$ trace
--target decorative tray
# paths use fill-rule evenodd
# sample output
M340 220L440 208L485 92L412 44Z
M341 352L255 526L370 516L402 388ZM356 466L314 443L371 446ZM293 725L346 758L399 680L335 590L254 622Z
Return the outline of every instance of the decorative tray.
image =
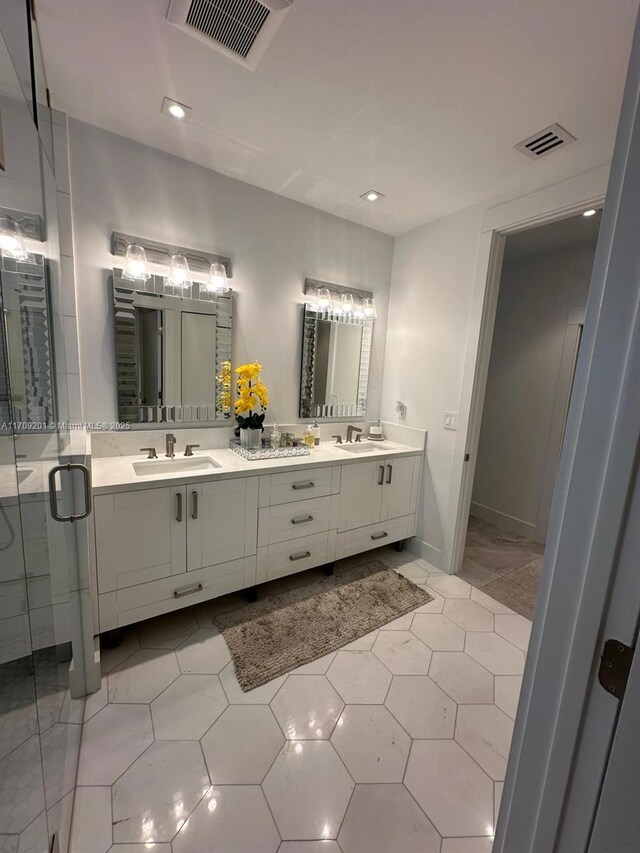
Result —
M242 447L238 441L230 440L230 448L244 458L248 460L263 460L304 456L310 455L310 448L304 445L300 445L296 447L280 447L276 448L266 447L253 448L253 449Z

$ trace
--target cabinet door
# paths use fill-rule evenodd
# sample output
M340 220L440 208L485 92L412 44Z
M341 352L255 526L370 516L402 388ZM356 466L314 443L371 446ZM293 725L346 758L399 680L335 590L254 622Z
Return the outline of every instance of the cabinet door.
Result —
M95 498L95 522L98 586L99 593L112 591L181 573L186 571L186 504L184 487L173 487L124 492L111 495L100 495Z
M392 519L410 515L411 509L414 461L413 457L404 457L385 460L384 484L382 496L381 520Z
M215 481L187 487L188 522L187 559L188 570L199 569L256 554L257 549L258 477L248 477L231 480Z
M339 524L339 531L347 530L375 523L380 520L381 504L383 492L382 483L385 471L384 463L376 461L349 464L342 466Z

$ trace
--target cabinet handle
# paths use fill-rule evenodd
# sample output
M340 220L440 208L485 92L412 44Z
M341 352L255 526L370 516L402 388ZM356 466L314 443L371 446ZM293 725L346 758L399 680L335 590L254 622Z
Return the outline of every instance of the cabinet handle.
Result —
M388 471L387 476L386 483L389 484L392 482L392 477L393 467L390 463L387 467L388 467Z
M291 524L296 525L311 522L315 519L312 515L308 515L301 517L291 518Z
M202 591L203 587L202 583L198 583L198 584L188 587L177 590L174 590L173 595L174 599L176 599L196 593Z
M194 490L192 493L192 519L195 520L198 518L198 492Z
M383 465L379 466L379 470L378 485L382 486L384 482L384 477L385 467L386 466Z
M178 523L182 522L182 515L183 511L182 500L182 493L178 492L176 495L177 503L177 509L176 520Z
M301 483L296 483L292 484L292 490L299 490L313 488L315 485L315 483L311 481L307 482Z
M290 561L295 561L305 559L311 556L311 552L307 550L307 551L292 555L288 556Z
M371 539L375 541L376 540L382 539L387 537L388 533L386 532L382 532L377 534L371 535Z

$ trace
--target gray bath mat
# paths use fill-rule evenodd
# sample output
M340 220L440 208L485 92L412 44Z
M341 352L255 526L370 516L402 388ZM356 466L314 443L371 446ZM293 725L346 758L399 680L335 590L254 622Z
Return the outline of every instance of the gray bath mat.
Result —
M371 561L328 577L323 577L307 585L272 596L215 617L214 624L223 634L232 656L237 679L244 693L275 678L338 649L433 599L427 592L378 561Z

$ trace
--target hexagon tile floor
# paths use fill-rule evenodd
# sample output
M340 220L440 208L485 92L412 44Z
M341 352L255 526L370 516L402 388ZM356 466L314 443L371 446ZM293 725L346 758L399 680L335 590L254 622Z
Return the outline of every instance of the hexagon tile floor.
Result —
M71 853L283 853L490 853L531 623L458 578L442 574L422 560L387 549L374 554L432 593L434 600L342 649L244 695L239 688L223 637L212 627L211 614L224 603L214 602L138 625L127 633L120 647L103 653L103 688L87 700L80 757Z

